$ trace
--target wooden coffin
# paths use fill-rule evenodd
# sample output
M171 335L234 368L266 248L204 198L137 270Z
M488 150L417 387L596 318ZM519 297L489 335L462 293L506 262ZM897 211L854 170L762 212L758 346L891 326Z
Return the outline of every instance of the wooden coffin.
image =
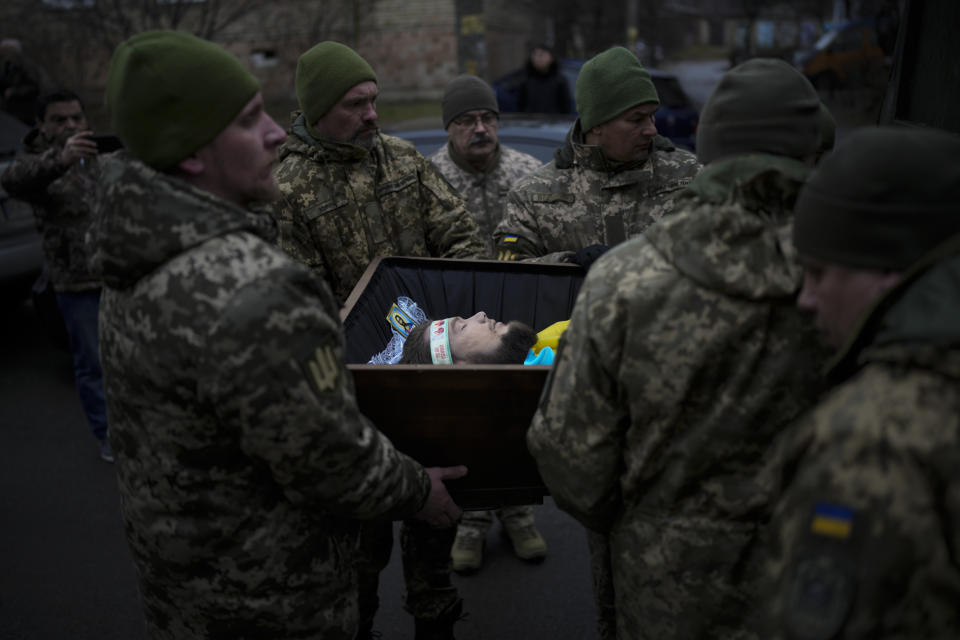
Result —
M539 331L557 321L568 319L584 276L582 268L572 265L391 257L374 260L352 292L341 313L346 335L346 359L355 381L359 407L398 448L427 466L467 465L470 474L447 485L459 506L470 509L494 508L507 505L541 503L546 490L526 446L525 436L550 369L545 366L501 365L368 365L369 358L382 350L392 335L386 315L399 295L411 297L431 319L455 316L467 317L481 310L501 321L519 320Z

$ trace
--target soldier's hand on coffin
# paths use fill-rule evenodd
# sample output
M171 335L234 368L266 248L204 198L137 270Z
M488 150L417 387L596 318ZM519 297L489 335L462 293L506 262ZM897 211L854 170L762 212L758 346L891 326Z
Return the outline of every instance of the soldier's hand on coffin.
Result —
M593 263L609 249L609 246L600 244L594 244L578 250L573 258L573 262L588 270Z
M454 502L445 487L444 480L448 480L460 478L466 475L468 470L464 465L452 467L437 467L425 468L431 480L430 491L425 505L414 517L424 521L435 527L444 528L454 526L462 515L462 510Z

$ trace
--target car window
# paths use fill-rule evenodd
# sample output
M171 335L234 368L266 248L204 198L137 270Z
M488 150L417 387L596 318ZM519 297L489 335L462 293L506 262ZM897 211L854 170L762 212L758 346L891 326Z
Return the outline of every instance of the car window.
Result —
M656 76L652 78L660 100L661 106L676 108L689 106L689 100L677 80L671 77L658 77Z

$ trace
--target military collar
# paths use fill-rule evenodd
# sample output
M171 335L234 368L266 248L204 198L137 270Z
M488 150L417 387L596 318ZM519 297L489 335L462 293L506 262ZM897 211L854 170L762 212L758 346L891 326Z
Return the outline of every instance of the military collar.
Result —
M447 147L448 153L456 166L472 175L479 176L483 176L488 175L493 172L499 163L501 155L501 148L498 141L492 157L488 162L485 168L479 171L468 162L453 148L452 144L448 140Z
M309 146L329 156L333 161L354 161L366 159L380 144L379 132L374 135L374 144L370 148L347 142L339 142L315 136L313 131L307 124L304 114L295 112L291 130L299 139Z

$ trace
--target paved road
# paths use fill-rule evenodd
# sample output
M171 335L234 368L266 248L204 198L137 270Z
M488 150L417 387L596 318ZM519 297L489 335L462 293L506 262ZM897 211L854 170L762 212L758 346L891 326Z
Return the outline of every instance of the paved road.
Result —
M86 427L73 386L69 355L53 347L40 330L29 305L4 310L0 319L0 572L0 640L137 640L144 637L133 565L122 532L113 467L99 460L96 444ZM528 565L513 557L494 529L488 537L486 565L478 575L455 578L464 598L468 617L456 626L459 640L499 639L548 640L592 640L595 636L586 547L582 528L548 501L536 509L538 522L551 550L542 565ZM383 605L376 622L385 639L413 638L412 621L401 607L402 580L397 551L383 577L380 591Z

